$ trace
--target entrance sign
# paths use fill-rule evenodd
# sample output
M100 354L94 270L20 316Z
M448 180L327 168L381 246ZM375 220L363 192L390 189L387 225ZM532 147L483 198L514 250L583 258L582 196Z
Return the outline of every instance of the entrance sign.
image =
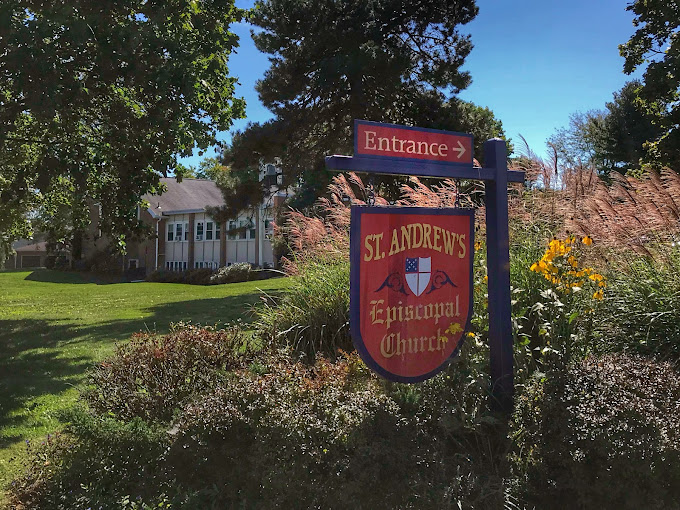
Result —
M353 207L351 231L351 331L359 352L370 367L386 377L403 382L417 382L433 375L444 366L434 364L433 351L447 359L456 354L464 330L471 310L471 296L464 305L463 291L466 287L458 272L452 277L439 251L420 244L417 249L400 240L401 226L422 225L425 240L425 222L430 225L429 235L433 237L436 225L442 243L442 232L447 231L472 241L472 228L469 234L429 218L420 221L400 218L400 214L408 215L408 208ZM484 168L473 166L472 139L471 135L355 120L355 156L326 156L326 165L329 170L474 180L484 180L485 188L490 363L492 406L509 416L513 407L513 347L509 263L508 182L524 182L524 172L508 170L506 143L500 139L491 139L484 143ZM433 305L428 310L428 320L436 324L438 331L432 332L432 328L415 333L407 328L415 324L416 310L417 306L424 327L425 306ZM420 209L419 214L446 217L452 211L443 209ZM451 293L444 301L432 300L434 292ZM399 232L393 248L391 235L398 225ZM420 361L398 361L413 358L417 347ZM446 329L438 327L442 320L451 321ZM472 257L470 246L464 243L466 255ZM455 303L454 308L447 313L446 303ZM435 306L444 302L444 315ZM374 290L373 283L381 278L382 282Z
M474 249L474 209L441 209L406 207L370 207L354 206L351 219L350 320L354 344L366 364L382 376L392 381L413 383L428 379L443 369L460 348L472 314L472 265Z
M474 167L473 150L473 139L471 135L453 132L355 120L354 139L354 157L335 155L326 157L326 165L328 169L338 171L350 171L380 174L448 178L457 178L490 181L495 180L495 169ZM524 172L509 171L505 168L508 182L524 182Z
M470 135L438 130L418 128L356 120L355 125L355 157L359 156L389 159L400 158L398 159L423 160L472 167L473 163L472 150L474 138Z

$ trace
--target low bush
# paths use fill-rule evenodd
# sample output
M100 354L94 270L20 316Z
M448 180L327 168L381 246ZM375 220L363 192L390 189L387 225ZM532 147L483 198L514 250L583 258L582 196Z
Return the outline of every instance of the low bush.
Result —
M339 348L347 351L354 350L349 330L349 262L315 260L304 265L289 290L279 299L267 299L264 306L258 309L255 322L258 333L265 341L273 345L288 346L313 358L319 352L334 358Z
M669 363L660 363L637 356L612 354L601 357L592 357L567 369L555 369L536 379L527 392L518 399L515 419L518 432L518 469L526 475L525 499L537 508L554 509L594 508L611 509L657 509L676 508L680 499L680 386L677 373Z
M210 283L215 284L233 283L242 282L258 279L255 272L252 268L251 264L247 263L236 263L229 266L219 268L215 273L210 276Z
M486 409L488 381L477 370L488 361L485 349L473 343L465 347L464 358L438 376L419 386L388 383L369 371L356 354L341 354L335 362L319 356L312 364L299 361L289 352L261 352L232 359L232 355L219 356L219 341L196 345L189 337L215 338L216 332L195 329L161 338L134 339L131 347L114 355L114 366L98 367L93 381L96 385L86 400L90 409L78 408L67 416L67 440L57 448L42 448L31 464L28 476L17 481L11 494L14 502L40 508L150 508L160 504L168 508L460 508L493 508L505 498L503 478L507 441ZM179 371L188 376L187 383L174 377ZM185 389L182 393L172 389L173 384Z
M199 285L207 285L211 283L210 279L213 274L213 270L206 268L198 268L185 271L173 271L161 269L155 271L148 275L146 280L151 282L168 283L181 283Z
M279 271L269 270L259 270L253 269L251 264L247 263L236 263L229 266L225 266L215 270L208 268L200 268L181 271L156 270L147 277L147 281L165 283L180 283L198 285L209 285L244 282L248 281L266 279L282 275Z
M170 478L165 466L159 462L168 446L168 436L163 428L148 424L138 418L125 423L106 416L97 416L83 408L75 408L61 417L68 422L65 433L47 438L43 444L29 447L30 456L25 474L13 481L9 492L11 508L42 508L54 510L83 510L95 508L132 508L130 500L141 502L157 500L162 492L173 490L168 482Z
M224 330L217 330L184 325L167 335L136 334L129 343L118 345L112 357L93 367L89 376L91 387L84 392L84 396L91 408L100 413L113 415L119 419L128 419L140 417L146 420L169 421L174 410L179 407L196 392L211 386L221 371L240 367L245 363L247 348L246 336L237 326Z
M486 381L471 382L470 372L448 371L420 387L385 383L368 370L355 353L333 362L321 357L312 365L292 361L286 356L263 359L257 369L238 370L211 393L189 405L177 423L178 436L168 455L173 466L192 466L180 476L186 488L196 494L205 491L206 498L221 507L294 508L442 508L490 508L502 501L504 495L500 463L491 458L500 452L501 459L508 443L498 440L491 416L481 411L486 400Z

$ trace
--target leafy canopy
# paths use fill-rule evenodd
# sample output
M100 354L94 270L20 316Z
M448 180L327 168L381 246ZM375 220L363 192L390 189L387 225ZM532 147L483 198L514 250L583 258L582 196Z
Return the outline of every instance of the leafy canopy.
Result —
M177 167L177 157L189 155L195 145L203 149L216 143L216 132L230 128L233 119L244 116L244 100L234 98L235 79L229 76L227 65L229 55L239 41L229 30L229 24L243 18L243 11L234 7L233 0L170 0L162 2L131 0L48 2L33 0L17 0L0 3L0 199L21 215L44 195L68 188L58 179L67 178L72 184L71 206L82 208L87 200L102 204L102 231L119 235L138 227L134 209L143 194L157 190L160 176ZM3 221L0 226L4 235L12 228Z
M677 172L680 155L680 39L678 35L680 28L680 3L676 0L635 0L628 5L626 9L635 15L634 24L638 29L628 42L619 47L621 55L625 58L624 72L629 74L646 65L643 81L638 93L640 103L661 131L657 137L648 139L648 156L650 160L675 167Z
M613 95L613 101L606 103L606 109L571 114L568 128L560 129L548 139L548 143L557 153L563 168L594 166L602 176L608 176L613 172L625 173L630 170L639 168L647 156L646 148L649 140L655 140L661 133L659 126L654 123L654 119L647 113L638 100L638 92L642 84L634 79Z

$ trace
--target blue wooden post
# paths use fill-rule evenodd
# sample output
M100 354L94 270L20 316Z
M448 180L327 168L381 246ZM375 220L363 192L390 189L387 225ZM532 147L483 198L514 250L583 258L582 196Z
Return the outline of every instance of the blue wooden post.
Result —
M500 139L492 139L485 142L484 146L485 168L495 170L495 178L485 182L485 195L487 242L488 292L490 363L492 386L493 406L495 410L508 414L512 413L514 388L513 383L513 343L511 319L511 306L509 256L508 198L507 188L508 178L506 142Z

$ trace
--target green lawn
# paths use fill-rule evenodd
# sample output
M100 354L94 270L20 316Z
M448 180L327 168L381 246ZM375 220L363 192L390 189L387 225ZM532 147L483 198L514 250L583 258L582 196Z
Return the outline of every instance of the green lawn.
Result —
M249 308L260 300L260 289L268 293L279 291L289 285L286 278L206 287L177 284L151 283L98 283L78 274L42 270L31 272L0 272L0 488L4 485L17 470L26 439L39 440L58 428L57 412L75 401L89 365L111 353L116 342L126 340L133 332L148 331L167 332L171 322L185 321L205 325L221 324L238 319L249 320Z

